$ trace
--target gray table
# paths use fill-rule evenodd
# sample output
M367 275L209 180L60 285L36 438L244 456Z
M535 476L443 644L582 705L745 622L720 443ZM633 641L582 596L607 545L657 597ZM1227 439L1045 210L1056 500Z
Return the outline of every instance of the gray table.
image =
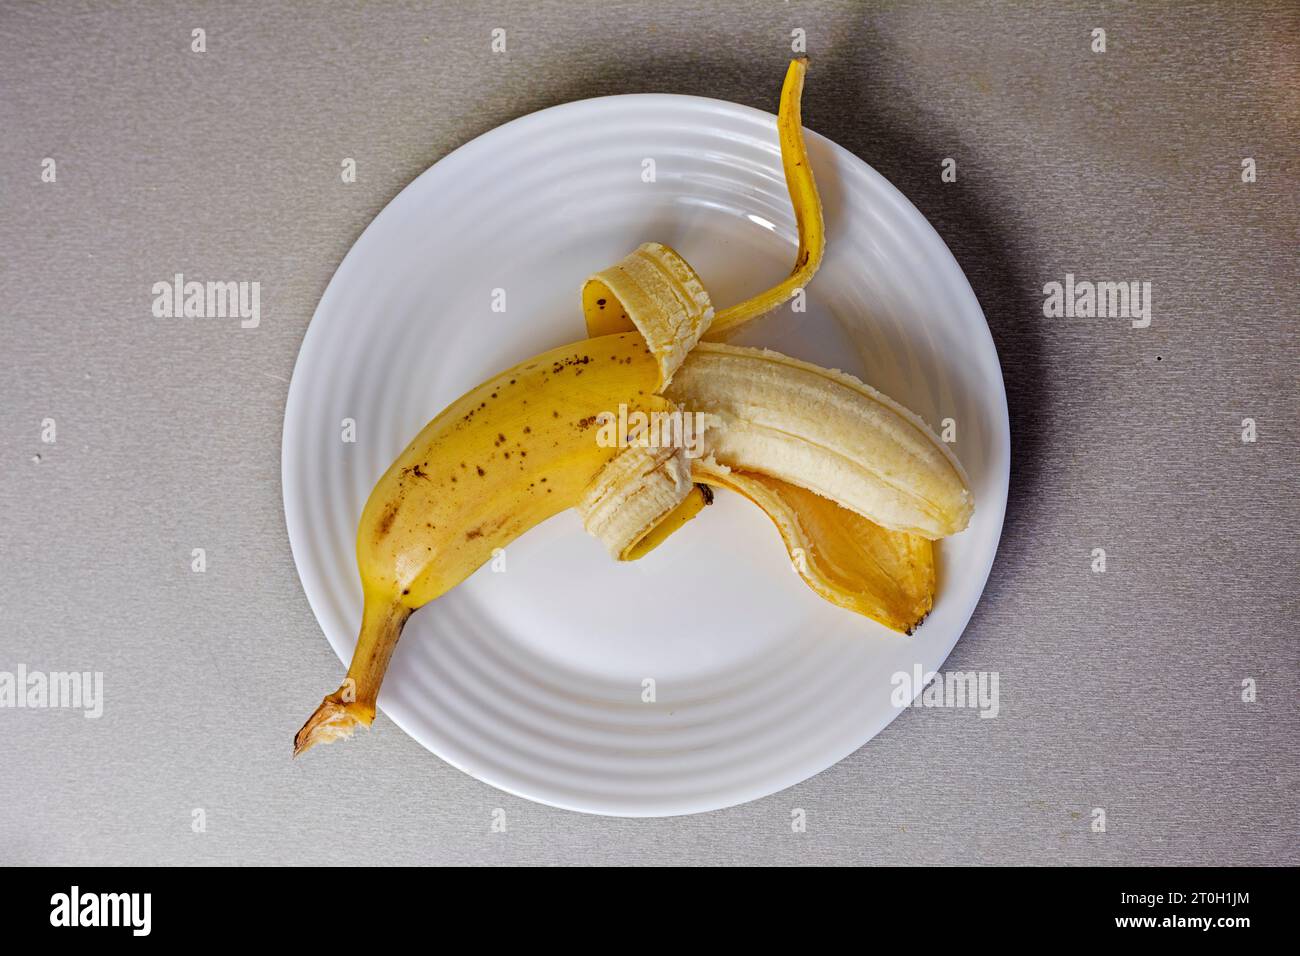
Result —
M356 6L8 4L0 12L0 448L0 669L103 671L105 710L97 721L68 710L0 709L0 861L10 863L1300 863L1297 554L1297 130L1300 126L1300 7L1290 4L822 3L494 4ZM1012 414L1014 465L1006 534L984 598L948 667L999 671L1002 715L914 709L834 769L774 797L721 812L668 820L600 819L546 808L493 791L432 757L381 717L363 745L329 747L291 763L288 738L341 669L309 610L292 565L279 496L280 432L288 378L312 311L337 264L365 225L409 181L455 146L516 116L576 98L636 91L692 92L771 109L794 27L806 30L813 63L804 121L870 162L907 194L947 240L984 306L1002 358ZM261 327L154 319L150 286L178 271L262 282ZM1152 282L1153 322L1044 317L1042 287L1065 276ZM357 159L358 182L340 182L341 158ZM507 54L490 52L491 29L507 30ZM791 832L791 807L807 811L807 832ZM957 159L957 183L940 181L943 158ZM192 548L206 549L207 572L191 572ZM1106 29L1106 53L1091 51L1093 27ZM1242 442L1242 418L1256 420L1258 441ZM191 52L193 28L206 30L206 53ZM1090 570L1096 547L1107 550L1106 574ZM1257 182L1241 182L1245 157L1256 160ZM508 832L491 831L494 809L506 810ZM56 160L56 182L41 181L44 158ZM1106 809L1106 833L1091 828L1095 807ZM43 420L55 419L56 443L42 442ZM1257 701L1242 702L1243 680L1256 681Z

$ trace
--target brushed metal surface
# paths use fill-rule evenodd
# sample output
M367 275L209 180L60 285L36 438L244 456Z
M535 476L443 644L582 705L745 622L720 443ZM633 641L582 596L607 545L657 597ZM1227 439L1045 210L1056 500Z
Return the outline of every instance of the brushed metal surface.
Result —
M1300 11L1292 4L992 4L941 4L549 3L277 7L242 2L139 9L70 1L0 10L0 510L0 669L103 671L104 716L90 721L75 711L0 708L0 862L9 863L1204 863L1300 863L1297 431L1297 131L1300 127ZM896 184L935 225L972 281L1000 350L1012 414L1013 484L1004 540L982 603L946 668L1000 673L1001 715L985 721L975 711L911 710L850 759L787 792L727 811L667 820L608 820L553 810L500 794L435 759L381 718L367 740L289 761L289 737L340 669L303 599L285 536L279 484L280 432L287 384L305 327L332 271L365 225L408 181L455 146L513 117L575 98L643 90L695 93L771 109L796 27L813 58L804 122L858 154ZM175 274L261 282L261 324L153 318L151 286ZM1152 282L1153 321L1044 317L1042 287L1066 277ZM207 572L191 572L191 549L206 549ZM1258 442L1242 443L1242 418L1257 421ZM191 53L192 29L206 30L206 53ZM357 160L357 182L340 181L345 157ZM957 160L957 182L940 181L945 157ZM492 29L506 30L507 52L491 52ZM1094 27L1106 29L1106 53L1090 50ZM1091 571L1093 548L1106 549L1107 572ZM1256 160L1257 182L1242 183L1242 159ZM57 442L41 442L44 419L56 420ZM1106 833L1092 831L1093 808L1105 808ZM56 160L57 181L41 181L45 157ZM791 831L793 809L806 811L806 832ZM1243 680L1256 681L1258 700L1242 702Z

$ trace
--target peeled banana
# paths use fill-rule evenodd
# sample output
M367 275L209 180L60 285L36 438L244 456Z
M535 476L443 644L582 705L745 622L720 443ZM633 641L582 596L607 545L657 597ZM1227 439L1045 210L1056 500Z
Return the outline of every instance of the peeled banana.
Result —
M561 510L576 508L588 529L617 560L636 560L682 528L712 500L712 487L738 491L772 518L801 576L822 598L910 634L932 607L936 579L932 540L960 532L974 508L961 465L919 418L854 377L772 352L712 341L788 300L813 276L824 253L825 233L821 207L804 145L799 109L807 60L792 61L782 91L777 130L800 243L790 277L758 296L716 314L703 283L685 260L668 246L649 242L583 284L581 302L589 338L530 358L463 395L425 426L376 484L361 516L356 547L365 603L358 642L344 685L324 700L295 737L295 754L370 725L388 662L410 613L457 585L515 537Z
M717 424L705 433L705 448L725 464L792 482L836 502L890 529L935 539L954 534L967 526L973 507L964 474L957 460L918 417L852 376L803 362L773 351L703 342L688 358L664 394L674 402L711 415Z

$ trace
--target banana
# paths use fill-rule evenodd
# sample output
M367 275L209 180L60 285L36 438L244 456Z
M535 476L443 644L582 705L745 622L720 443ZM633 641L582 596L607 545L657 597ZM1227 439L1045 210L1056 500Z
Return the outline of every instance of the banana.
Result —
M678 404L712 416L719 424L706 431L704 448L728 466L778 478L822 495L886 528L934 540L964 530L974 509L965 474L954 456L920 418L851 375L826 369L768 350L704 342L691 353L664 394Z
M754 502L771 517L805 581L824 598L909 634L932 606L935 580L932 540L964 529L973 507L962 467L920 419L854 377L761 349L735 347L714 341L786 301L811 278L822 258L826 238L821 207L804 144L799 109L807 60L791 62L782 91L778 131L800 245L789 277L764 293L716 314L703 283L685 260L665 244L648 243L586 281L580 296L589 338L537 355L469 390L426 425L374 486L359 522L356 557L365 595L360 635L344 684L322 702L295 737L294 755L372 723L380 685L403 627L413 611L452 589L518 535L564 509L577 508L587 528L617 560L637 560L685 525L712 500L712 486L734 490ZM695 445L682 444L682 421L698 423ZM645 423L677 421L671 441ZM611 426L625 418L641 422L625 435Z
M949 451L917 417L855 378L765 350L702 342L691 352L664 393L680 410L693 409L706 420L698 458L687 458L682 446L629 447L610 460L592 481L577 507L586 528L619 560L638 559L693 517L705 503L690 497L704 485L737 491L765 512L778 529L802 578L821 597L910 635L932 608L936 578L932 540L965 529L973 508L963 469Z

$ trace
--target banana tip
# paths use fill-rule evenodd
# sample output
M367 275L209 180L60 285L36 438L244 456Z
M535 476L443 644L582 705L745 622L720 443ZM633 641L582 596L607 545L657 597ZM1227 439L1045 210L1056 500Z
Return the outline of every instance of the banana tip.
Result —
M328 743L352 736L357 726L369 726L373 716L360 712L356 703L342 701L337 693L325 698L320 705L295 736L293 755L295 759L317 744Z

